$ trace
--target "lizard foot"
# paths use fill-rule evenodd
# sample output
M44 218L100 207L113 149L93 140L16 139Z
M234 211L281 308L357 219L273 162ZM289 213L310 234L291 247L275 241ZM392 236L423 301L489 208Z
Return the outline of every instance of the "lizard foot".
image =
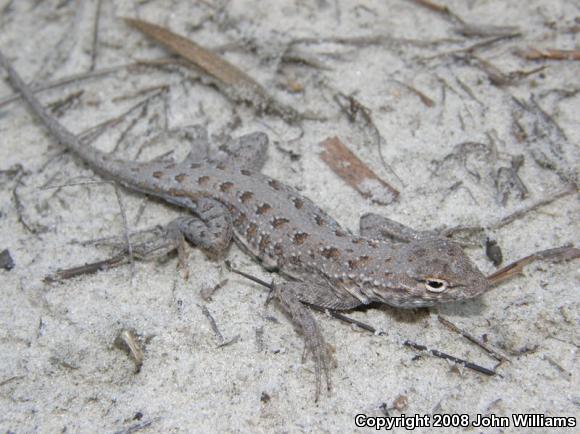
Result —
M330 370L332 363L332 357L328 347L322 335L319 327L310 309L303 305L298 297L294 286L299 285L306 285L300 282L288 282L281 284L274 284L274 295L282 308L305 339L305 348L312 356L314 361L316 386L315 401L318 401L322 387L323 377L328 391L331 389Z

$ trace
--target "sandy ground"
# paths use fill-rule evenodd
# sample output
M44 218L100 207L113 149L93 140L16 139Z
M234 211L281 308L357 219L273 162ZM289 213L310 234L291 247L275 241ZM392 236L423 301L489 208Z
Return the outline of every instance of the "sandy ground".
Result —
M379 336L357 330L322 314L316 314L328 342L335 348L336 368L332 371L333 389L315 404L312 360L302 361L303 341L275 305L265 305L267 290L227 271L224 265L192 249L188 264L189 280L182 278L176 257L121 267L52 284L42 282L47 273L108 257L112 250L81 242L110 236L123 237L123 221L114 187L100 179L61 149L17 101L0 105L0 250L8 249L16 265L11 271L0 270L0 432L356 432L355 415L384 416L448 414L489 415L539 414L578 417L580 404L578 363L579 263L537 263L526 268L525 273L477 299L457 305L408 312L382 306L352 313L353 317L386 332ZM173 149L178 157L187 153L187 143L152 140L161 130L194 124L205 124L217 140L255 130L269 133L272 143L265 172L296 187L354 232L361 214L372 210L419 229L458 225L492 226L503 217L546 198L578 181L580 63L571 61L530 61L515 52L528 47L578 49L579 9L570 1L445 1L446 5L466 22L482 25L517 26L522 36L485 44L468 54L465 48L490 38L462 36L453 20L408 1L279 1L198 2L172 1L98 1L0 1L0 45L26 79L44 83L75 74L167 56L166 52L118 19L123 16L137 17L168 27L209 47L226 47L225 57L240 66L283 102L325 120L303 122L302 128L234 104L184 68L133 68L57 87L39 96L65 124L78 134L148 99L149 103L100 136L94 145L127 158L151 159ZM570 194L486 234L498 241L507 263L537 251L579 241L578 198ZM397 202L385 206L369 202L333 173L319 157L321 140L337 135L375 172L402 192ZM493 369L497 361L439 323L439 314L487 342L510 358L490 377L417 352L401 345L406 338ZM133 231L169 221L176 211L154 201L119 190L128 225ZM399 178L383 166L373 139L344 115L333 98L339 92L352 95L368 108L384 141L381 152ZM528 192L523 199L513 190L503 205L496 186L497 173L520 154L524 161L518 173ZM138 374L132 360L113 343L123 329L133 329L142 339L146 356ZM493 85L477 59L490 62L505 73L547 68L504 86ZM227 257L240 269L268 280L272 277L234 246ZM294 44L294 54L317 61L312 65L280 61L291 40L319 37L318 42ZM478 245L467 252L487 274L496 270ZM239 338L223 348L202 311L204 305L212 315L225 339ZM513 97L542 109L546 116L518 108ZM510 428L465 428L469 432L516 432ZM6 81L0 80L1 98L13 94ZM226 279L207 301L200 295ZM411 86L430 98L424 100L403 85ZM339 40L370 35L367 41ZM540 427L533 432L563 432Z

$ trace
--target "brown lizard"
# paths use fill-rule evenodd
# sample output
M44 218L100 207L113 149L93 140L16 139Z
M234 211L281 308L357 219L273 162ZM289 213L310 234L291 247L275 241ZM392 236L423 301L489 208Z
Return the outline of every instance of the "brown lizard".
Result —
M184 209L183 215L167 225L164 238L152 244L135 246L145 254L154 248L175 249L185 240L212 253L223 253L232 240L262 263L265 268L277 270L290 279L273 285L273 293L281 306L304 336L307 347L314 357L317 398L324 373L326 384L330 388L328 350L312 313L304 303L335 310L346 310L376 302L403 308L421 307L473 298L491 289L489 281L468 258L458 244L446 239L421 234L377 214L366 214L360 220L360 235L355 235L343 228L318 206L292 188L258 172L264 163L268 137L259 131L234 140L225 154L218 157L207 155L209 145L206 132L201 132L192 143L192 150L183 162L155 162L145 163L115 159L110 155L85 145L47 112L6 58L0 53L0 64L4 67L13 86L27 102L32 111L57 140L103 176L118 182L127 188L159 198Z

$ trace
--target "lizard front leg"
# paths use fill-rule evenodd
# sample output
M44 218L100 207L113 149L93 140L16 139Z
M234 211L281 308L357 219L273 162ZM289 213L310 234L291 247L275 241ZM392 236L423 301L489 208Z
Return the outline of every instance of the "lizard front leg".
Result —
M322 335L319 327L310 309L303 304L301 300L301 294L317 290L311 285L301 282L287 282L283 283L275 283L273 287L273 295L278 301L280 306L289 317L297 329L303 336L305 340L306 350L312 354L314 361L315 369L316 391L315 401L319 399L323 375L327 386L327 390L330 390L331 384L329 371L332 359L329 349Z

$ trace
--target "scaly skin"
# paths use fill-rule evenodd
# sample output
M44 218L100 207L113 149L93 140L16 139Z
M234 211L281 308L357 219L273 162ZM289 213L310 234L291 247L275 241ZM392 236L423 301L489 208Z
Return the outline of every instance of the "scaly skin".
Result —
M279 285L276 293L282 305L305 335L309 349L313 352L316 364L317 393L322 372L327 373L328 358L322 338L310 313L298 301L335 309L348 309L372 302L381 302L397 307L412 308L456 301L475 297L491 288L489 281L472 263L457 244L445 239L427 238L401 243L355 235L344 229L313 202L299 194L296 190L252 169L263 161L237 163L234 158L217 160L205 159L196 161L195 154L180 163L141 163L119 160L79 142L77 138L47 113L1 52L0 63L8 73L10 80L45 126L61 143L87 163L98 173L131 189L160 198L187 210L186 224L178 225L186 237L199 245L215 247L215 251L223 251L229 243L231 235L238 244L262 262L266 268L276 269L294 280L288 284ZM258 151L262 156L268 141L264 133L253 133L240 140ZM211 218L204 217L209 209L213 213Z

